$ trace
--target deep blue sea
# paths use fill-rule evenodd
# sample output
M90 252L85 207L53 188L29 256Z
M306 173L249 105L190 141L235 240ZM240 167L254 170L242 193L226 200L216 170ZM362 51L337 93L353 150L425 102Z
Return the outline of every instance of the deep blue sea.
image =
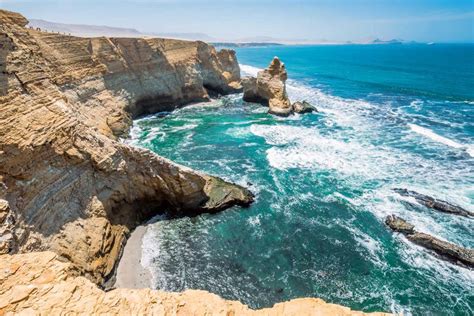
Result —
M474 271L444 261L389 230L384 223L386 215L395 214L414 224L418 230L466 247L474 248L474 220L435 212L397 195L392 188L405 188L446 200L474 211L474 45L453 44L405 45L284 46L238 49L237 54L243 75L254 75L277 55L286 65L289 76L287 90L292 101L307 100L318 108L319 112L282 118L268 115L264 106L243 102L241 94L224 97L207 104L192 105L170 113L161 113L135 121L130 143L148 148L179 163L249 187L256 195L256 202L248 209L235 207L217 214L169 220L164 217L149 225L143 241L142 264L152 272L154 288L170 291L189 289L204 289L228 299L239 300L253 308L267 307L277 302L299 297L316 297L363 311L391 311L409 314L474 315Z

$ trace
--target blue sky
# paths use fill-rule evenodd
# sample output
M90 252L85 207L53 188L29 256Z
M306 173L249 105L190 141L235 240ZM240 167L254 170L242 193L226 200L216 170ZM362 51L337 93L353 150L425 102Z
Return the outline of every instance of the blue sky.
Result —
M56 22L101 25L135 28L144 32L201 32L217 38L233 39L257 36L269 36L281 39L323 39L339 41L348 40L357 40L370 37L379 37L385 39L398 38L421 41L452 42L474 42L474 0L290 0L263 0L259 1L241 0L137 0L116 1L110 0L0 0L0 8L18 11L31 18L43 19Z

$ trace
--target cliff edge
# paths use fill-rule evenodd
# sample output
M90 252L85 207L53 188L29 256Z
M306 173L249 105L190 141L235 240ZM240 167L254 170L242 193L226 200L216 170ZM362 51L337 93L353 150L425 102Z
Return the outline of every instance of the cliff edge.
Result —
M42 250L51 250L72 263L78 275L84 275L100 285L112 272L125 240L132 228L164 210L182 215L217 211L233 205L248 205L254 197L246 189L178 165L147 150L132 147L118 142L118 137L126 135L134 116L172 109L190 102L208 100L211 93L229 93L237 90L240 78L234 51L217 51L206 43L159 39L106 38L80 38L24 28L28 21L19 14L0 10L0 104L0 199L4 200L5 223L2 227L1 252L10 254Z
M0 10L0 310L0 314L142 314L185 315L196 314L217 315L250 314L274 315L336 314L340 315L359 314L347 308L325 303L318 299L300 299L255 312L238 302L228 301L203 291L186 291L182 293L166 293L162 291L118 289L106 292L99 288L111 275L130 231L154 215L166 211L185 216L203 212L215 212L234 205L249 205L254 197L247 189L176 164L149 151L125 145L119 141L119 137L126 136L134 117L159 111L168 111L191 102L208 100L210 95L240 91L240 72L234 51L227 50L217 51L206 43L161 39L103 38L83 38L44 32L24 27L29 23L21 14Z

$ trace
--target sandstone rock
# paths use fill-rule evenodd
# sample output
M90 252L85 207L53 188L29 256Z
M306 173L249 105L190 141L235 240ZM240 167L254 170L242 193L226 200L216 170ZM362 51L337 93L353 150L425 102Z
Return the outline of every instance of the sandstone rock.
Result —
M259 95L257 83L257 78L253 77L244 77L241 82L243 89L244 94L243 95L243 100L249 102L259 103L268 106L268 100L264 99L260 96Z
M416 199L419 203L429 208L442 212L457 215L468 217L474 217L474 213L467 210L458 206L442 200L436 199L435 198L412 191L405 189L395 188L394 191L403 196L412 197Z
M300 114L307 113L318 112L316 108L306 101L298 101L294 103L293 104L293 109L295 113L302 113Z
M0 199L0 254L6 254L11 252L15 247L16 236L14 235L15 229L15 219L10 209L8 201Z
M28 24L28 20L20 14L19 13L2 10L0 10L0 19L1 23L4 23L15 24L19 26L24 27Z
M1 199L0 200L0 224L3 224L6 219L8 214L10 210L9 206L8 201Z
M403 219L396 216L392 215L387 217L386 224L393 230L403 234L411 241L418 245L435 252L443 258L456 264L465 265L469 267L474 267L474 249L463 248L459 246L439 239L428 234L417 232L414 228L414 226Z
M1 196L9 202L9 213L15 221L5 232L9 242L5 249L12 253L49 249L71 262L75 272L99 284L112 272L130 230L143 221L165 210L184 215L191 215L201 212L213 212L236 204L247 205L253 200L252 194L246 189L176 164L149 151L129 146L118 141L117 137L127 134L133 117L158 111L170 110L191 102L207 100L210 92L226 93L235 92L240 78L234 51L219 51L204 43L164 39L105 38L82 38L42 32L25 28L27 20L19 14L0 10L0 164Z
M393 230L397 232L401 232L403 233L410 234L414 232L414 225L411 224L406 222L406 221L401 218L394 215L392 215L387 217L385 223Z
M269 113L281 116L287 116L291 114L293 110L292 105L287 95L286 88L287 72L284 64L276 56L272 61L269 67L259 72L256 78L243 78L242 83L244 94L243 99L248 102L254 102L269 106Z
M231 315L292 315L296 316L305 315L364 315L364 313L352 310L346 307L327 303L320 299L311 298L297 299L277 304L272 307L259 310L252 310L239 302L225 300L216 295L204 291L194 290L187 290L181 293L169 293L144 289L135 290L129 289L116 289L106 292L101 290L85 278L70 276L72 267L70 263L59 261L57 255L51 252L39 252L26 254L0 256L0 315L19 314L42 314L46 315L67 314L96 315L94 314L115 315ZM381 313L372 313L369 315L388 315Z

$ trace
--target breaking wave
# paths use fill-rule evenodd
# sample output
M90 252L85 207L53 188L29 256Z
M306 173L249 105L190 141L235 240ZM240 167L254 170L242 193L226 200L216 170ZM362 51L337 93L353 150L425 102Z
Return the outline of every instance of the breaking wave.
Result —
M428 138L434 141L454 148L463 149L472 157L474 157L474 146L470 145L464 145L462 144L442 136L437 134L431 130L414 124L408 124L408 125L412 131Z

